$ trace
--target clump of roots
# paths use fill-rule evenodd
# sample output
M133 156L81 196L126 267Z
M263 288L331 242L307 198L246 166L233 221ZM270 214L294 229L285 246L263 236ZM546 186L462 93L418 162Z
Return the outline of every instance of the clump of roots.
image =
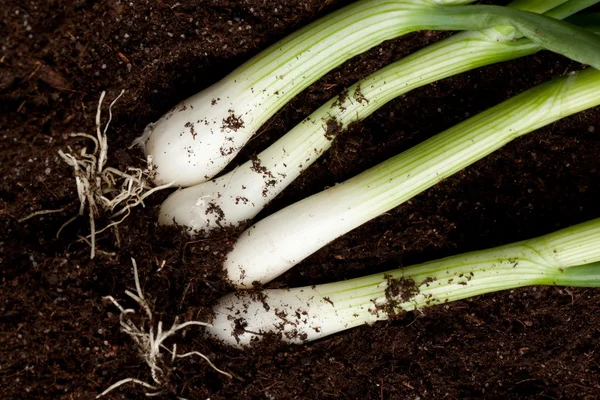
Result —
M84 137L92 141L95 147L90 154L85 147L78 153L69 148L68 154L59 149L59 154L64 161L73 168L80 205L78 214L66 222L57 233L57 237L63 228L80 216L85 215L86 205L90 226L89 242L91 249L91 258L94 258L96 249L96 235L112 227L116 230L118 225L129 215L132 208L140 205L144 206L143 201L154 192L169 187L172 183L154 187L151 183L157 174L150 155L147 160L147 165L145 169L130 167L124 172L112 167L105 167L107 161L108 151L107 131L112 119L112 107L124 93L124 90L109 106L109 118L103 130L101 126L101 110L105 92L101 93L96 115L96 136L85 133L70 133L71 137ZM96 219L101 213L107 213L113 221L101 229L96 230Z
M168 389L168 372L177 359L193 356L198 356L202 358L216 371L230 378L232 375L218 368L202 353L194 351L183 354L177 354L176 343L169 349L163 344L165 340L180 330L193 325L212 326L208 323L196 321L190 321L179 324L176 319L169 330L163 332L162 321L158 321L155 331L154 320L150 305L144 297L139 280L136 262L132 260L136 290L136 294L126 289L125 293L131 298L144 310L147 320L137 325L128 317L136 313L133 309L124 309L111 295L104 298L110 301L120 310L120 320L121 330L133 339L143 360L149 366L153 383L149 383L133 378L128 378L118 381L95 398L100 398L120 386L129 383L139 384L149 390L145 395L154 396L165 393ZM164 358L164 350L168 353L170 357Z

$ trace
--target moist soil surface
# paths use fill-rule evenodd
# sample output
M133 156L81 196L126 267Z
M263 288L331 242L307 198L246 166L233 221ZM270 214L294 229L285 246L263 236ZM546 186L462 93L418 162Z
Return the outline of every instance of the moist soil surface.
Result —
M115 106L108 133L108 167L144 166L143 153L128 146L151 123L181 100L214 83L257 52L296 29L351 1L223 0L160 1L3 0L0 15L0 399L91 399L115 382L129 377L152 383L150 372L130 338L120 331L118 308L102 298L110 294L141 316L141 310L123 291L134 288L131 257L137 260L141 285L157 319L169 326L174 321L211 320L210 308L218 298L232 290L221 276L220 264L242 229L226 229L193 240L179 230L158 227L157 211L168 190L153 195L117 227L98 235L97 256L90 261L90 248L82 239L91 231L86 217L79 217L55 237L61 225L80 210L73 172L57 154L59 149L77 151L91 144L86 139L69 137L69 132L95 132L95 115L101 91L107 91L105 107L124 89L125 93ZM596 399L600 392L600 291L595 289L538 287L513 290L399 315L392 321L356 328L307 345L287 345L272 338L249 350L237 350L203 338L200 327L188 327L172 339L178 343L178 353L199 350L234 378L219 375L197 356L179 360L167 370L165 398L212 399L428 399L497 398ZM395 209L336 240L268 286L293 287L350 278L533 237L600 216L600 108L595 108L565 119L519 139ZM544 81L584 67L546 51L533 56L476 70L414 91L391 102L335 140L332 148L262 213L261 217L354 175L479 112ZM243 163L343 88L383 66L449 34L422 31L383 44L343 64L304 91L278 113L257 134L235 161ZM109 399L145 399L143 387L129 383L103 397ZM53 213L24 218L40 210L61 210ZM109 222L101 216L97 222L99 228Z

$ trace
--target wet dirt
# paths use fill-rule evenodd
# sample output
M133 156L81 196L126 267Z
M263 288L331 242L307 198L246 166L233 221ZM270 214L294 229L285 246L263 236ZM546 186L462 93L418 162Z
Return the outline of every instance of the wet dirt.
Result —
M79 218L56 237L59 227L79 210L72 170L56 154L70 146L75 152L90 143L67 136L71 131L94 133L94 120L100 92L107 91L107 101L126 91L114 108L108 135L110 151L108 165L123 169L144 164L142 152L127 147L145 128L185 97L200 91L279 38L350 1L218 0L166 1L4 0L0 13L0 389L0 399L91 399L118 380L130 377L146 381L152 380L131 339L120 332L118 310L102 298L110 294L140 315L141 311L123 292L134 287L131 258L137 259L142 287L156 317L169 326L177 315L182 321L210 319L210 306L229 290L219 266L242 229L225 229L193 240L177 230L158 227L157 209L168 193L156 193L119 226L119 242L110 230L98 236L98 256L90 261L88 246L78 238L90 233L86 218ZM231 380L215 372L199 358L180 359L170 373L168 398L213 399L415 399L500 398L595 399L600 391L600 290L544 287L519 289L438 306L299 346L285 345L272 338L245 352L203 339L200 328L192 327L177 335L178 352L198 350L235 377ZM600 108L596 108L565 119L519 139L395 209L336 240L272 283L272 287L311 285L368 274L533 237L600 216ZM259 218L354 175L475 114L552 77L582 67L561 57L543 51L536 55L474 71L416 90L389 103L363 122L336 138L332 148L260 214ZM245 162L343 89L371 72L441 38L448 33L420 32L384 43L327 74L272 117L234 161ZM146 399L142 387L128 384L107 395L106 399ZM39 210L61 210L21 220Z

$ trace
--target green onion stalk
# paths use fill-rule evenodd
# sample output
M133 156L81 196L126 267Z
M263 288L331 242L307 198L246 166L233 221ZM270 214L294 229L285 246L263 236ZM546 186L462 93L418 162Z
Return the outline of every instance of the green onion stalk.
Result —
M542 45L524 37L512 26L501 26L485 30L462 32L425 48L366 77L326 103L268 148L249 161L217 178L173 193L164 203L159 214L160 224L185 226L192 234L199 231L207 231L224 226L237 225L254 217L305 170L330 148L332 141L352 123L364 119L389 101L416 88L475 68L532 54L542 49ZM514 1L510 6L541 12L546 11L546 16L562 19L599 1L571 0L553 8L553 2L543 1Z
M239 287L251 288L255 282L265 283L278 276L336 238L403 203L442 180L463 169L517 138L560 119L586 109L600 105L600 70L589 68L550 81L522 93L457 125L382 163L346 181L291 205L263 219L243 232L227 257L224 267L230 280Z
M301 343L317 339L364 324L371 324L405 312L498 291L537 285L600 287L600 218L540 237L491 249L467 253L388 272L334 283L290 289L273 289L232 293L220 299L214 309L215 317L212 327L208 328L208 335L227 344L238 347L250 345L267 334L274 334L291 343Z
M480 30L502 25L512 26L521 34L542 47L596 67L600 67L599 39L590 33L559 21L530 12L505 7L478 5L457 5L471 2L463 0L446 1L424 0L361 0L328 15L290 35L257 55L220 81L177 105L155 123L149 124L144 133L136 142L144 146L146 155L157 168L156 183L189 186L211 179L226 166L258 129L263 124L298 93L329 71L350 58L386 40L418 30ZM538 12L565 2L555 1L524 3L530 5L529 10Z

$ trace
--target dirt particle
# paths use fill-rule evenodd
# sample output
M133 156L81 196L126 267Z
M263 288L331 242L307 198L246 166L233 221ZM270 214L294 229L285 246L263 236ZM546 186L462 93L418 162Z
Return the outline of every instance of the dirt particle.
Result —
M262 165L260 160L257 156L253 156L251 159L252 165L251 170L258 173L263 175L263 177L265 177L274 178L273 174L264 166Z
M217 216L216 222L217 225L221 227L222 223L225 219L225 214L221 207L216 204L212 202L209 202L206 208L205 215L214 214Z
M343 125L336 119L332 117L326 121L325 138L330 141L333 141L337 135L342 131Z
M194 124L190 122L188 122L183 126L190 129L190 132L192 136L192 137L194 141L198 133L196 133L194 128Z
M263 179L263 188L262 193L263 197L267 197L269 188L277 185L277 181L271 171L261 164L260 160L256 155L251 158L252 165L251 170L258 173L262 175Z
M332 103L331 108L338 108L342 111L346 111L346 108L342 106L348 97L348 89L344 88L337 97L336 101Z
M388 315L390 319L395 319L403 316L407 313L398 307L401 303L409 301L420 292L418 287L412 278L395 278L391 275L384 275L387 282L387 286L385 291L386 303L383 309Z
M241 196L236 196L235 200L235 204L237 205L241 203L240 202L245 205L247 205L249 203L249 199L245 197Z
M223 119L221 129L223 131L227 131L227 130L235 132L244 127L244 122L240 115L239 117L235 115L233 110L229 110L229 115L228 117Z
M419 286L423 286L424 285L428 287L430 286L428 285L436 280L436 279L431 277L427 277Z
M362 104L364 102L368 102L368 100L362 93L360 85L358 85L355 90L353 94L353 98L358 102Z

